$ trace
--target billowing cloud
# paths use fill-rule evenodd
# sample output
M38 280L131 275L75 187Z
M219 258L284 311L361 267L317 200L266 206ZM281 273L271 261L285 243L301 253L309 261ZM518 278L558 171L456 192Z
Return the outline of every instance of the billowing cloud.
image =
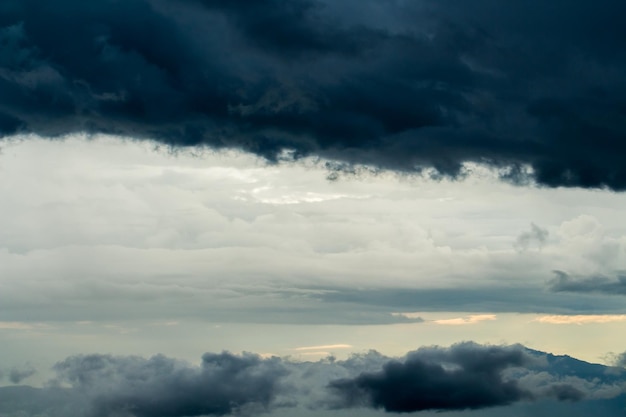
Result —
M364 372L355 377L333 380L328 387L338 395L337 407L365 406L400 413L428 410L449 410L480 409L489 407L509 405L516 402L552 398L562 401L578 401L588 397L602 397L611 398L622 394L619 384L598 384L598 381L590 382L576 376L577 361L561 357L536 355L520 346L485 346L472 343L461 343L448 348L433 347L420 349L410 353L402 360L391 359L378 371ZM570 366L569 376L561 374L564 361Z
M502 378L502 371L510 367L520 367L528 364L532 360L520 348L486 348L470 344L460 344L449 349L422 349L409 354L403 362L394 360L390 361L384 365L382 371L371 373L364 373L353 379L344 379L333 381L329 386L337 391L346 405L369 405L392 412L412 412L424 410L473 409L508 404L532 397L531 393L519 387L516 381L507 381Z
M489 346L466 342L448 348L428 347L409 353L402 359L390 358L373 351L354 355L345 361L328 358L313 362L296 362L275 357L265 358L252 354L234 355L229 353L205 354L199 366L161 355L146 359L135 356L87 355L73 356L55 364L56 377L45 388L19 387L0 387L0 414L27 416L35 415L60 416L70 414L82 417L110 416L141 417L203 416L266 412L273 416L281 410L316 410L320 412L347 410L357 406L380 408L390 412L474 409L547 400L560 401L611 400L623 394L623 372L608 373L606 367L530 350L520 346Z
M205 0L54 1L6 0L0 8L0 132L4 135L33 132L44 136L100 132L152 139L176 146L204 146L242 149L270 159L311 155L333 159L337 170L354 163L410 172L434 167L439 175L462 176L465 162L483 163L499 169L508 180L522 182L532 177L542 185L626 188L624 100L626 96L623 17L626 7L622 2L575 0L556 5L547 2L515 0L502 4L479 0L470 5L452 0L412 2L298 0L287 2L260 0L252 2Z
M116 357L104 355L92 355L71 357L55 366L58 376L58 383L67 383L90 398L94 415L123 415L147 417L218 415L227 415L246 407L266 408L277 394L280 380L288 372L278 359L262 359L255 355L248 354L237 356L228 353L208 354L203 355L201 367L197 368L163 356L156 356L146 360L138 357Z
M626 275L620 274L615 278L611 278L601 275L582 278L573 278L568 274L562 271L554 271L556 277L549 281L548 285L550 290L556 292L591 293L597 293L611 295L626 295Z

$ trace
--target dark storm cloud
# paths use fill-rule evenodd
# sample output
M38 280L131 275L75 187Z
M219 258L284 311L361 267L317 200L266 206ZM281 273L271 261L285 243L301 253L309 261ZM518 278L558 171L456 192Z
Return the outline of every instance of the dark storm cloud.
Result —
M132 356L86 355L70 357L53 367L58 377L40 389L24 386L0 387L0 414L10 416L145 417L158 417L258 414L265 411L271 415L280 409L287 411L311 409L326 413L329 408L347 410L357 406L380 408L390 412L473 409L523 402L537 401L541 410L541 400L550 400L549 410L558 402L585 401L592 399L612 400L623 394L624 373L608 372L605 366L589 364L566 356L556 356L516 346L486 346L465 342L448 348L426 347L410 353L402 360L390 358L373 351L354 355L345 361L328 358L315 362L297 362L278 358L264 359L252 354L234 355L227 353L203 355L201 365L197 366L160 355L148 359ZM609 407L611 411L622 410L623 404L595 401L595 405Z
M380 372L364 373L355 378L333 381L329 386L338 392L347 406L367 404L391 412L411 412L427 410L474 409L508 404L533 397L531 393L519 387L518 382L503 380L502 371L510 367L520 367L528 364L532 359L521 348L484 347L468 343L453 346L449 349L423 349L409 354L404 361L392 360L385 364Z
M531 165L537 182L550 186L609 187L616 190L626 189L626 76L624 3L612 0L555 2L514 0L504 3L491 0L464 2L459 0L324 2L320 0L277 1L165 0L64 0L47 3L35 0L5 0L0 7L0 131L7 135L23 132L52 136L75 132L103 132L153 139L176 146L202 145L243 149L273 160L289 149L295 157L314 155L413 173L432 166L442 175L459 176L463 161L483 162L502 169L504 178L522 182L529 177L524 166Z
M196 368L162 356L156 356L148 360L137 357L117 357L98 355L71 357L55 366L60 381L70 383L77 390L83 392L92 400L93 416L107 416L122 413L139 417L161 417L216 415L230 414L244 407L254 406L263 409L269 405L277 393L280 379L288 373L278 358L265 360L255 355L234 356L228 353L203 355L201 367Z
M626 275L619 275L615 278L611 278L604 276L596 276L581 278L573 278L568 274L562 271L554 271L556 277L549 281L548 286L551 291L556 292L587 293L595 293L611 295L626 295Z
M328 386L338 397L337 408L362 406L385 410L389 412L404 413L428 410L450 410L481 409L489 407L509 405L521 401L533 401L550 398L559 401L578 401L595 396L592 391L606 389L599 387L591 388L582 381L603 381L617 388L622 382L623 374L607 376L606 367L587 363L565 356L556 356L527 349L520 345L508 346L488 346L465 342L448 348L434 347L422 348L409 354L402 360L390 359L377 371L365 371L355 377L334 380ZM622 394L622 389L618 388L610 397Z

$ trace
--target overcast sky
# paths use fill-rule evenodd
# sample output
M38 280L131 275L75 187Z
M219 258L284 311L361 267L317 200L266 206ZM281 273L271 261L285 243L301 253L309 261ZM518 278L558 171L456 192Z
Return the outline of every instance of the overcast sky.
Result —
M616 1L456 1L188 0L64 1L10 0L0 3L0 403L0 416L63 415L120 417L230 415L341 416L407 412L501 416L584 415L592 408L617 417L626 405L625 383L626 267L626 112L625 6ZM568 355L599 366L549 354Z

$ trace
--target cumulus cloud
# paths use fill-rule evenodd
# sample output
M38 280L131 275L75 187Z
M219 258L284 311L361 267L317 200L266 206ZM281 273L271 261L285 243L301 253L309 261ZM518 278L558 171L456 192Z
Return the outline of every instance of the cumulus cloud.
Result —
M261 409L267 408L277 394L280 379L288 373L278 359L264 359L252 354L237 356L225 352L220 354L204 354L200 367L194 367L163 356L157 356L147 359L136 357L116 357L104 355L92 355L71 357L55 365L59 384L68 383L91 399L93 415L129 415L146 417L173 416L227 415L244 408L257 407Z
M448 347L426 347L410 353L401 359L387 357L374 351L356 354L343 361L330 357L314 362L299 362L275 357L265 358L252 354L206 353L199 366L161 355L147 359L135 356L87 355L72 356L54 365L56 376L45 388L17 387L0 388L0 412L9 415L34 415L63 416L70 410L72 415L83 417L143 417L233 415L266 412L271 415L279 410L296 408L322 411L347 410L357 406L377 408L390 412L475 409L548 399L559 401L583 401L589 399L612 399L622 394L623 374L606 372L607 367L589 364L567 357L559 357L527 349L522 346L489 346L466 342Z
M0 55L0 132L5 135L32 132L51 137L79 131L114 133L137 138L149 138L175 146L201 146L239 148L276 161L289 150L291 157L313 155L337 160L339 168L353 163L411 172L433 167L440 175L463 176L465 162L484 163L501 170L503 177L522 183L531 176L542 185L626 188L626 171L621 157L625 145L623 107L625 94L623 44L626 35L621 19L626 7L620 2L575 0L562 5L516 0L500 6L486 0L460 5L453 1L392 2L366 1L333 2L322 0L231 2L207 0L131 0L123 2L67 0L43 3L33 0L3 1L0 34L3 51Z
M392 412L411 412L427 410L474 409L507 404L533 397L530 392L520 388L516 381L505 381L500 374L505 368L525 366L533 359L518 348L482 347L472 344L459 344L449 349L427 348L408 354L404 361L391 360L384 365L382 370L374 373L363 373L355 378L332 381L330 387L338 393L342 400L344 406L366 405Z
M513 404L517 402L551 398L561 401L577 401L587 398L612 398L622 394L623 390L618 382L612 381L605 383L598 379L589 380L576 376L577 371L588 377L588 369L578 361L565 357L555 357L551 355L539 355L520 346L487 346L466 342L447 348L434 347L422 348L409 354L402 360L392 359L382 365L382 370L363 372L356 377L339 379L330 382L329 388L339 396L335 407L371 407L399 413L433 410L450 410L477 409ZM567 362L568 374L562 373L562 362Z

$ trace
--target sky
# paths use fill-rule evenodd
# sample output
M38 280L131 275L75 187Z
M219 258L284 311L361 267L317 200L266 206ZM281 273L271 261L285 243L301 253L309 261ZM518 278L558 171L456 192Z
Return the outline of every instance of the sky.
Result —
M626 404L626 226L622 220L626 199L626 30L621 22L626 6L614 1L374 0L230 0L58 0L4 0L0 10L0 417L352 416L547 416L624 415Z

